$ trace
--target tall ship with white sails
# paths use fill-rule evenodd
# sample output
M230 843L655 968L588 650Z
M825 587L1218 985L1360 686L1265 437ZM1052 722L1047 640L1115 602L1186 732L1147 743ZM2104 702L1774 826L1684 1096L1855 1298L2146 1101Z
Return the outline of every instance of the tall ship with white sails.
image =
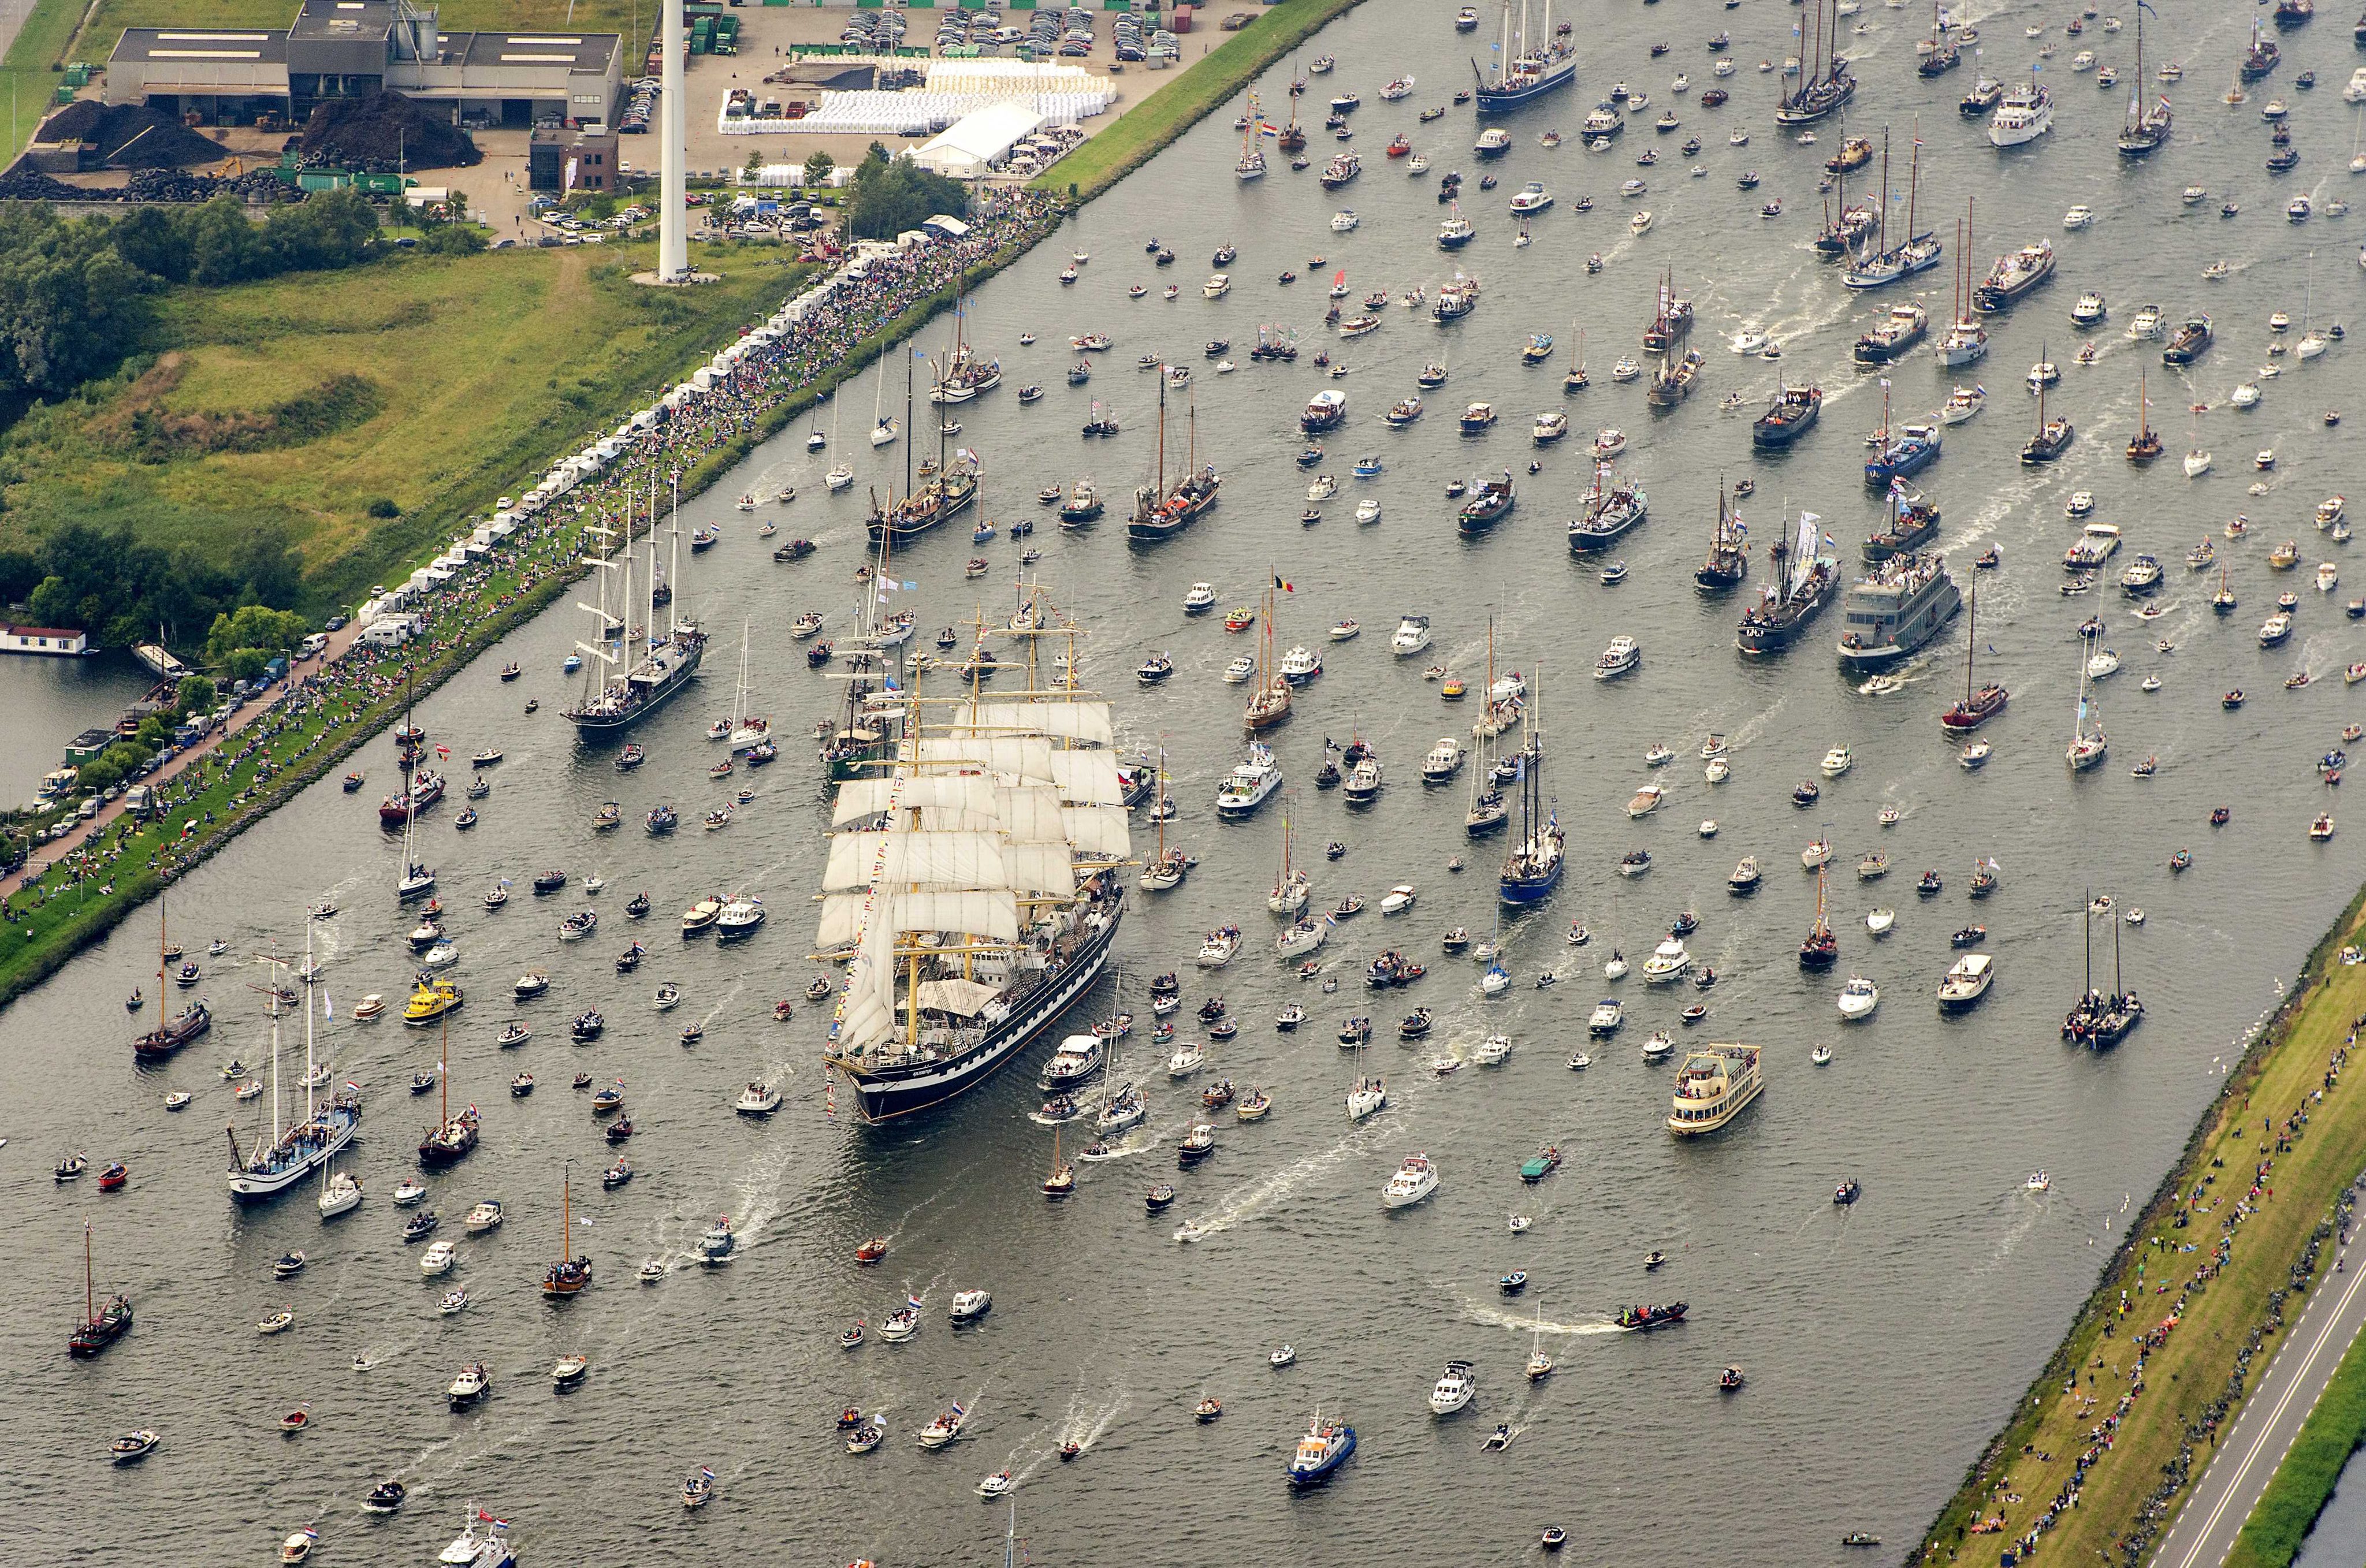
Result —
M1529 42L1527 0L1522 0L1518 30L1514 30L1509 2L1505 2L1502 41L1497 47L1496 67L1493 78L1473 61L1476 113L1482 117L1510 112L1575 83L1578 64L1573 52L1554 31L1549 0L1544 0L1541 45Z
M680 615L681 556L678 503L671 526L670 566L665 579L677 586L665 604L668 620L665 636L657 635L655 501L653 482L645 596L637 606L647 615L637 639L631 620L636 603L627 517L624 549L610 548L617 531L602 525L585 530L599 545L599 553L582 559L598 571L596 604L577 605L594 617L596 643L579 642L577 648L586 656L587 691L564 716L584 735L619 731L637 722L691 684L704 653L706 634ZM615 609L610 609L610 582L619 585ZM640 642L640 657L635 658L635 641Z
M301 998L306 1010L303 1116L283 1126L278 1077L279 1021L287 990L285 964L275 955L267 964L267 985L262 988L268 1001L272 1057L270 1071L271 1126L268 1140L258 1137L251 1147L242 1151L234 1128L228 1133L231 1154L227 1182L233 1196L243 1201L276 1197L321 1171L354 1139L361 1115L360 1094L351 1086L315 1098L312 981L304 981ZM308 925L305 975L314 974Z
M1072 653L1077 629L1060 622L1035 588L1005 634L1021 642L1028 688L986 698L977 688L942 698L914 691L891 764L840 787L823 893L818 951L851 960L824 1057L853 1087L863 1119L875 1124L927 1110L969 1090L1053 1025L1099 978L1124 916L1118 869L1132 853L1109 704L1087 697L1072 682L1054 682L1038 645L1056 638Z

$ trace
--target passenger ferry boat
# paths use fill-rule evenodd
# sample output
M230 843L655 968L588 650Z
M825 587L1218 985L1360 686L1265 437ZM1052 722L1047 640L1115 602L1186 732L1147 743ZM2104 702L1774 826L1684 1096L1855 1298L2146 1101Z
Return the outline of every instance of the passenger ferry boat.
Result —
M1853 674L1869 674L1885 669L1926 645L1961 608L1962 597L1941 556L1908 554L1894 557L1849 587L1843 600L1844 630L1836 649L1841 669Z
M1715 1044L1690 1050L1677 1074L1667 1128L1678 1136L1696 1136L1718 1130L1731 1122L1761 1091L1760 1048L1744 1044Z
M817 939L821 951L852 953L824 1060L852 1085L864 1120L877 1123L936 1106L975 1086L1051 1027L1099 977L1123 917L1123 897L1112 869L1131 856L1109 705L1033 676L1035 638L1076 637L1032 589L1017 623L1030 671L1027 694L993 702L976 694L941 700L913 693L911 716L884 776L850 780L839 793ZM1056 802L1060 833L1048 841L1012 829L1037 801ZM939 811L990 826L922 830L924 814Z

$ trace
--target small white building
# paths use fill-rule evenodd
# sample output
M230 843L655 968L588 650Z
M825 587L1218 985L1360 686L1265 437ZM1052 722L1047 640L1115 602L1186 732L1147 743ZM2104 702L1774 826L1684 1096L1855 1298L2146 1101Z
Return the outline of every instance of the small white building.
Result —
M91 651L86 632L77 630L0 624L0 653L72 657L82 656Z

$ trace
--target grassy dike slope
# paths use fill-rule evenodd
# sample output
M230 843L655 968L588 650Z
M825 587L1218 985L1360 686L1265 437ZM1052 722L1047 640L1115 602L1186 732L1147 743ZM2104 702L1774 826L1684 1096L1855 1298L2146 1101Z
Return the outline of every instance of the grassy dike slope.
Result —
M1281 0L1266 7L1247 28L1228 36L1208 54L1177 73L1110 127L1099 131L1034 182L1037 187L1086 200L1103 192L1234 96L1267 67L1357 4L1358 0ZM1287 111L1284 105L1270 109L1269 118Z
M2299 1314L2299 1293L2315 1283L2316 1244L2343 1190L2366 1164L2366 1093L2351 1072L2312 1101L2354 1018L2366 1013L2366 965L2342 966L2334 957L2342 946L2366 939L2366 894L2359 896L2308 959L2299 982L2232 1073L2162 1186L2135 1220L2062 1343L1932 1526L1911 1560L1994 1565L2067 1484L2092 1433L2134 1393L2106 1450L2089 1468L2074 1507L2062 1511L2036 1548L2040 1562L2128 1563L2157 1541L2214 1450L2199 1426L2217 1401L2234 1394L2216 1428L2225 1433L2282 1341L2282 1325ZM2183 1297L2181 1317L2144 1362L2140 1391L2129 1379L2139 1337L2158 1329ZM2285 1151L2262 1132L2305 1105L2310 1119ZM2231 1240L2231 1258L2206 1284L2185 1290L2223 1237ZM2228 1230L2261 1161L2271 1162L2264 1195ZM2244 1347L2264 1330L2238 1389L2232 1384ZM2171 1026L2156 1019L2119 1049L2143 1052L2147 1032ZM2002 1517L2000 1532L1968 1534L1974 1521Z
M308 610L348 605L436 551L465 518L487 514L496 489L527 486L553 458L629 414L797 291L801 271L749 255L701 259L725 280L692 290L656 290L629 283L654 247L613 245L449 258L403 254L354 271L301 275L221 288L179 288L161 297L148 353L73 398L32 412L0 437L0 539L70 521L130 525L143 540L228 554L258 527L283 536L301 555ZM391 521L368 513L380 497L400 509Z

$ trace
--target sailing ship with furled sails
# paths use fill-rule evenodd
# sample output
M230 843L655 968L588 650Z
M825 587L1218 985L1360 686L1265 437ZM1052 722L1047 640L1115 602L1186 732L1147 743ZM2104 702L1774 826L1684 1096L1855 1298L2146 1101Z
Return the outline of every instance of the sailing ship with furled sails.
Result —
M1756 657L1786 651L1822 609L1838 580L1838 562L1829 547L1822 544L1818 513L1803 512L1797 524L1797 542L1788 544L1779 533L1769 553L1771 577L1759 602L1745 609L1737 630L1737 647L1743 655Z
M974 1087L1052 1027L1098 981L1124 916L1118 868L1130 860L1130 837L1109 703L1090 697L1038 652L1046 638L1065 642L1072 671L1077 628L1062 621L1031 584L1008 626L980 630L1020 641L1027 689L986 695L974 673L965 691L940 697L915 689L891 761L839 790L817 935L820 954L850 960L824 1059L855 1089L863 1119L877 1123L936 1107Z

